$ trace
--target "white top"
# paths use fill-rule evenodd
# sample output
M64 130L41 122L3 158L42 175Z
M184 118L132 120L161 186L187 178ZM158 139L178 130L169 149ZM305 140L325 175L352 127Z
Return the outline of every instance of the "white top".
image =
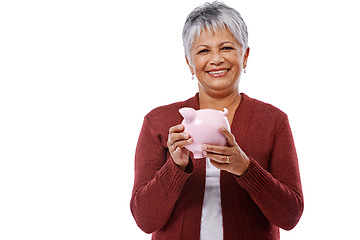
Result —
M203 206L202 211L201 221L200 236L200 240L223 240L223 234L222 211L221 203L220 184L220 170L216 168L211 164L209 159L206 157L206 173L205 190Z

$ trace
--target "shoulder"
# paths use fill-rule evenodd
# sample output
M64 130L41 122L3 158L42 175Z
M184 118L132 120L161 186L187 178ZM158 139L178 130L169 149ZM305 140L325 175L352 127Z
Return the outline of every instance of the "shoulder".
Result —
M271 105L273 104L268 103L255 99L254 100L254 112L257 113L262 113L266 115L272 116L280 118L285 118L287 117L286 113L281 110L275 106Z
M252 111L253 115L253 120L257 120L264 123L275 122L279 123L280 125L286 122L288 118L286 113L271 104L250 97L244 94L244 100L248 102Z

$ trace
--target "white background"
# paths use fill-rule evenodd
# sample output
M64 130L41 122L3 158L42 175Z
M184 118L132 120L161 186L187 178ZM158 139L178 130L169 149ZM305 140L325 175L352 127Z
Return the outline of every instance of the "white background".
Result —
M154 107L190 98L198 91L185 63L181 39L181 32L187 13L204 1L187 0L175 1L158 0L146 1L73 0L51 1L13 1L0 1L0 239L151 239L138 229L130 213L129 206L133 180L133 160L136 143L144 115ZM360 45L358 3L350 0L334 1L305 0L301 1L255 1L229 0L225 2L240 11L249 29L249 45L251 49L247 72L241 79L240 90L250 96L277 106L288 114L297 148L305 198L305 211L297 227L289 232L282 231L282 239L358 239L359 209L359 154L360 118L358 93L360 84L359 63Z

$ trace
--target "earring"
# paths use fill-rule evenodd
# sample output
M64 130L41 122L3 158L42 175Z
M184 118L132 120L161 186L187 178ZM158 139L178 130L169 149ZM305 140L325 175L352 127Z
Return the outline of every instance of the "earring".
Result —
M246 73L246 68L244 68L244 73Z
M194 80L194 74L192 74L192 80Z

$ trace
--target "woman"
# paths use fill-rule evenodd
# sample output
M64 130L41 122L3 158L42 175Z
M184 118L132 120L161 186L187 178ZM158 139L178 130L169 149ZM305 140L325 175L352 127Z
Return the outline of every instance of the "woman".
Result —
M219 2L208 3L193 10L186 20L183 31L183 38L186 60L192 74L198 79L199 92L188 100L156 108L146 115L139 138L135 156L135 179L131 202L131 211L139 227L146 233L152 233L152 239L183 239L187 240L198 239L210 240L214 239L249 239L253 240L280 239L279 228L289 230L295 227L302 214L303 208L303 198L296 152L287 116L277 108L249 97L243 93L239 94L239 83L242 72L246 69L249 50L247 39L247 27L237 11ZM229 111L228 118L231 125L231 133L224 128L218 129L227 139L227 146L202 145L206 158L194 160L193 155L184 147L194 142L181 124L182 118L178 111L181 107L191 107L195 109L212 109L221 110L226 107Z

